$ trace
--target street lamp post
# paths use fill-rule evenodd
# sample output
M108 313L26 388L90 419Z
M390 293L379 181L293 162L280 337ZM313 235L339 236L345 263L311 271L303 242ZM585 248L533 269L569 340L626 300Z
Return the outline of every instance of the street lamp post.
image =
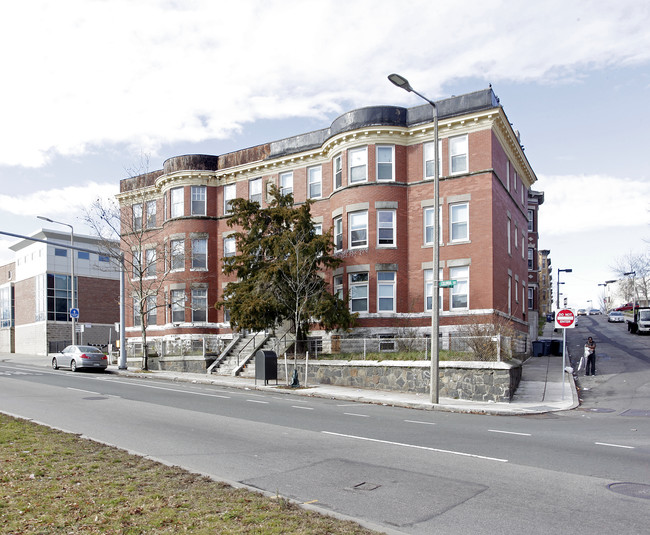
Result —
M71 309L75 308L75 283L74 260L74 249L70 248L71 260ZM70 243L73 248L74 246L74 230L72 225L62 222L53 220L43 216L37 216L37 218L48 222L70 227ZM71 316L72 330L72 345L76 345L76 322L75 318Z
M430 400L432 404L439 404L439 398L439 281L439 184L438 145L439 141L438 118L438 109L435 103L413 89L407 79L398 74L393 73L388 76L389 81L398 87L408 92L412 92L424 100L432 106L434 127L434 222L432 280L433 278L432 297L431 344Z
M562 269L558 268L557 279L557 308L559 311L560 307L560 272L572 273L572 268Z

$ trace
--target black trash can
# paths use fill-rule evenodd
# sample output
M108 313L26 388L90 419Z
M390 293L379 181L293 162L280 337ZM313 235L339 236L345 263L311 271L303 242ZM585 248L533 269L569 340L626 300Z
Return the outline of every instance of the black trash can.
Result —
M550 356L551 352L552 340L543 340L544 349L543 351L543 355L546 356Z
M275 380L277 385L278 376L277 378L277 356L276 352L268 350L258 350L255 356L255 383L258 379L263 380L265 385L267 384L269 380Z
M533 341L532 344L533 356L535 357L539 357L543 355L544 345L543 341Z
M555 356L562 356L563 352L563 341L559 340L552 340L551 343L551 354Z

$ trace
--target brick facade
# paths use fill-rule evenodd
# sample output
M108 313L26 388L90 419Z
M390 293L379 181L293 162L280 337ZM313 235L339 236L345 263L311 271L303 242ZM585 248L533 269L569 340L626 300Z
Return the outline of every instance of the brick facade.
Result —
M293 173L293 193L296 204L308 197L310 169L320 167L321 193L312 206L312 218L327 231L341 217L343 267L325 276L332 285L336 276L342 276L344 293L351 288L351 275L367 273L367 301L363 302L357 329L359 333L389 333L406 324L426 334L432 315L426 307L425 278L432 267L432 246L426 243L425 214L433 205L433 181L425 173L425 153L435 137L430 107L403 108L384 106L351 111L336 119L329 128L220 156L191 155L167 159L162 170L122 181L118 198L127 221L132 217L133 206L155 201L156 217L149 224L153 244L161 247L156 255L159 287L155 294L162 309L148 332L153 336L224 334L230 333L223 311L213 307L229 280L221 271L225 239L231 231L224 208L226 191L234 186L236 196L248 198L250 180L262 179L262 207L266 206L268 184L281 185L282 173ZM441 147L440 200L442 218L440 250L441 279L460 278L455 290L442 290L441 331L452 330L471 317L478 322L489 321L496 315L509 319L524 338L528 332L528 192L537 179L509 122L491 89L438 102ZM191 296L195 288L207 289L207 321L192 321ZM188 244L195 238L207 240L207 267L194 270ZM394 295L381 303L387 310L379 311L378 278L378 273L394 273ZM171 291L183 291L188 303L181 321L172 321L169 304ZM170 271L171 241L183 239L186 251L183 267ZM131 311L126 311L130 337L140 336ZM206 199L198 203L201 214L193 213L192 191ZM341 187L335 184L335 166L341 158ZM351 220L362 226L351 243ZM380 243L378 213L384 218Z

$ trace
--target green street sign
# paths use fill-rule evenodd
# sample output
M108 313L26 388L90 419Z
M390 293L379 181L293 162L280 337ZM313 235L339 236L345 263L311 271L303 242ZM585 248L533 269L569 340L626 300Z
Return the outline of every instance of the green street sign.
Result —
M457 280L442 280L440 281L439 282L439 287L442 288L453 288L456 284Z

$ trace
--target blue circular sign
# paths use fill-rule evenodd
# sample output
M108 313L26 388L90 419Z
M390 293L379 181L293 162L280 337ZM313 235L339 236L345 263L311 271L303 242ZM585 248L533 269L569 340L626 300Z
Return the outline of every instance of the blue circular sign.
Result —
M79 309L75 308L71 308L73 309L70 309L70 317L75 319L79 317Z

